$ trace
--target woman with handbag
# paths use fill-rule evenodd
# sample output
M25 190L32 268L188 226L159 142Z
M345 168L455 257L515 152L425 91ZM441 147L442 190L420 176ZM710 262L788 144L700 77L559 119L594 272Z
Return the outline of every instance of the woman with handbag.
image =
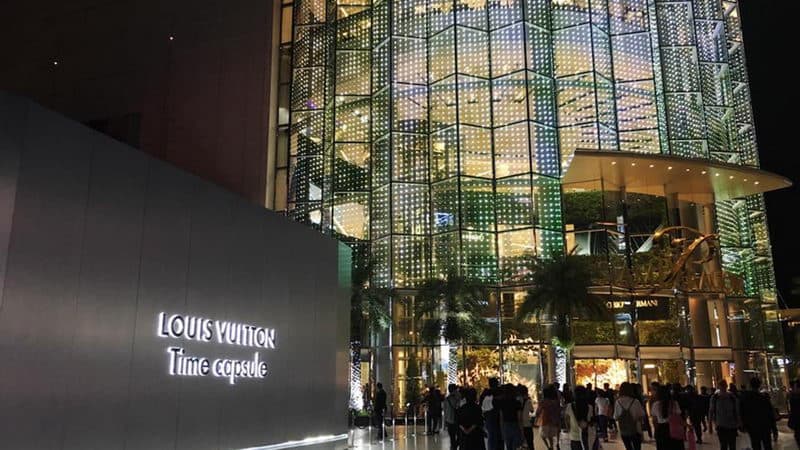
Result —
M681 415L681 410L677 401L673 399L668 386L660 385L656 392L656 401L653 403L651 413L655 427L655 432L656 446L657 450L684 450L685 423Z

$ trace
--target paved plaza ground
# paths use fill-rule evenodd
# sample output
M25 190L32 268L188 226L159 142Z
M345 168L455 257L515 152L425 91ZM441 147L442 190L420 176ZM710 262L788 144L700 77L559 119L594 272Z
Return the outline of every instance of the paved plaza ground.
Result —
M366 429L356 429L353 433L351 440L353 447L363 450L449 450L449 439L445 430L437 435L428 436L424 435L424 427L419 425L416 429L400 425L387 428L388 438L382 442L377 442L374 430ZM786 427L786 421L782 420L779 424L779 439L773 450L798 450L790 430ZM704 435L705 442L701 445L697 445L697 450L716 450L720 448L716 435ZM603 450L625 450L620 439L602 445ZM737 444L737 449L750 449L749 439L741 432ZM534 443L535 450L547 450L539 437L538 430L535 430ZM569 450L570 446L566 436L562 433L561 450ZM643 450L655 450L656 446L653 441L643 443Z

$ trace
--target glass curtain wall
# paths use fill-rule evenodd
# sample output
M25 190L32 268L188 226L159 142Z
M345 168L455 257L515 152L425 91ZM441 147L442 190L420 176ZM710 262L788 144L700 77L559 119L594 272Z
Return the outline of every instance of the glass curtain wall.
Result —
M411 298L420 281L453 272L481 280L501 293L522 291L530 279L533 259L565 250L561 176L577 150L646 152L758 166L737 2L726 0L295 0L282 26L291 28L290 76L281 160L277 183L285 183L287 215L351 244L358 264L372 263L372 284L405 290ZM762 196L716 202L716 225L721 236L723 268L746 279L748 295L761 299L747 310L751 324L759 324L768 341L767 348L782 348L774 319L775 283ZM499 352L499 362L482 366L504 368L502 344L511 336L502 332L484 344ZM395 357L404 359L445 358L441 351L395 351ZM512 335L530 347L545 339L539 331L528 336ZM503 321L495 300L486 315ZM411 328L402 345L418 346Z

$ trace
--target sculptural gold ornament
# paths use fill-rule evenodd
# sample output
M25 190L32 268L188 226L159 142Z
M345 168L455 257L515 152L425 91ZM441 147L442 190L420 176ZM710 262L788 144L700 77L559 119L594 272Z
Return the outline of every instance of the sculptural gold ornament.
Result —
M682 252L675 261L670 271L661 281L661 287L677 287L681 275L687 272L689 264L697 265L701 265L712 261L718 252L718 234L704 234L700 231L693 228L681 226L674 226L665 228L654 233L653 237L653 241L659 243L665 239L669 239L668 244L670 248L678 249ZM673 237L671 233L680 232L680 230L696 236L694 238L680 237ZM693 260L691 259L699 249L700 252L699 259Z

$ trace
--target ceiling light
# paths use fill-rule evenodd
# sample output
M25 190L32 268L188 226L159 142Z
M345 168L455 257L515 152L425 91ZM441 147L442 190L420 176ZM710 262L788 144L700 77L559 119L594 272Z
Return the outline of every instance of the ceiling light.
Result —
M616 165L617 164L616 161L612 161L611 164L612 165Z
M653 168L654 166L654 164L650 164L649 167L649 168Z
M705 174L708 172L704 170L700 172L702 173L700 174Z
M674 168L672 166L667 166L669 167L666 169L671 170Z

